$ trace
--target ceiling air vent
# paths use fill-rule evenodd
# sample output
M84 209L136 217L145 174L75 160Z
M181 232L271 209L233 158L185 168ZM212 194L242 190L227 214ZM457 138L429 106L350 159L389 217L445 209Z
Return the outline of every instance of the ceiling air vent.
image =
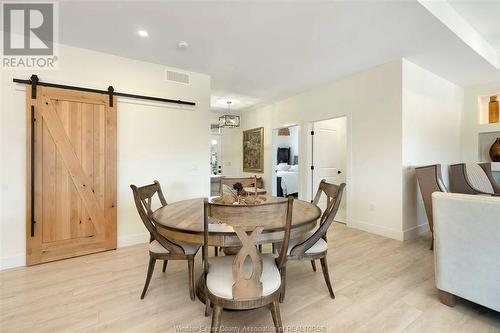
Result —
M165 75L165 79L168 81L172 81L185 84L189 84L190 78L188 74L177 72L169 70L166 70Z

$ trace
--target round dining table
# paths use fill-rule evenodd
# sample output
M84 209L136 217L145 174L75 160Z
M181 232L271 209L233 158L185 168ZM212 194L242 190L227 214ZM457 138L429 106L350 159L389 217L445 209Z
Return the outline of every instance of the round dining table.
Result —
M153 212L152 217L156 225L158 230L162 235L171 240L203 245L204 241L204 213L203 208L204 202L204 198L196 198L172 203L160 208ZM290 239L300 239L305 237L316 225L317 221L321 214L320 208L309 202L301 200L294 200L293 207L291 232ZM209 232L208 245L212 246L229 247L238 247L240 243L232 227L226 224L212 223L209 217ZM276 243L282 241L284 234L284 226L270 224L264 230L256 244ZM266 196L266 202L286 201L286 198ZM211 197L208 202L215 200L220 197Z
M174 241L178 241L203 245L204 243L204 198L196 198L172 203L160 208L153 212L152 217L159 232L164 236ZM302 200L294 200L293 206L292 221L290 239L305 239L306 235L316 226L317 221L321 214L320 208L313 204ZM209 227L208 246L218 246L226 248L234 248L240 246L241 244L236 234L231 226L213 221L209 220L208 229ZM261 234L259 239L255 244L277 243L282 242L284 235L284 225L270 225L266 227ZM204 274L201 274L196 284L195 292L200 301L205 302L205 283ZM266 202L286 201L288 199L278 197L266 196ZM208 202L213 202L221 197L211 197Z

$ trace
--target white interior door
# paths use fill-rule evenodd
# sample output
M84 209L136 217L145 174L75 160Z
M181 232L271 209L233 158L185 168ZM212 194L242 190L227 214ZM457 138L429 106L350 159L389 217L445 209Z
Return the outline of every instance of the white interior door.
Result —
M327 120L313 123L313 130L314 134L312 138L313 149L312 164L315 167L312 171L312 196L313 198L322 179L325 179L328 183L340 184L342 181L341 173L343 172L341 165L342 162L341 157L342 147L340 142L339 131L334 121ZM323 210L326 208L326 201L323 197L318 206Z

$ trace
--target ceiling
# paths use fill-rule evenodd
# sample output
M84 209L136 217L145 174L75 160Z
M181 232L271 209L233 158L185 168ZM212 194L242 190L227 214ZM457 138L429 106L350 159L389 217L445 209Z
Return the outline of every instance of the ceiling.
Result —
M212 79L212 109L226 109L226 99L233 99L232 109L242 109L294 94L359 71L403 57L457 84L464 86L500 80L500 71L491 65L420 4L412 1L357 2L259 2L185 1L181 2L113 1L69 1L60 3L60 39L62 43L211 75ZM498 16L486 14L490 9L471 9L474 4L453 4L464 17L470 16L475 28L485 34L485 39L498 46ZM149 36L143 39L136 33L140 29L148 30ZM188 49L178 49L178 41L188 41ZM485 3L484 7L493 8L498 6ZM488 15L481 24L481 15Z
M468 21L472 26L476 30L500 53L500 1L459 1L455 0L449 2L452 8L456 10L458 14Z

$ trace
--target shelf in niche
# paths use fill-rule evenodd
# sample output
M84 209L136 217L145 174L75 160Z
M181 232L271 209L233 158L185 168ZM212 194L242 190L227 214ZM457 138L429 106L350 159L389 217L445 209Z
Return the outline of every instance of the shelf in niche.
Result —
M478 133L485 133L500 132L500 123L494 123L490 124L486 123L487 124L480 124L478 127Z
M500 137L500 129L499 127L498 131L492 131L481 133L479 133L478 138L478 145L479 161L484 162L490 162L491 160L489 154L489 152L490 148L497 138Z
M486 95L483 95L478 97L479 112L479 122L480 126L483 125L497 125L500 129L500 123L496 123L490 124L488 123L489 119L489 106L490 96L498 96L498 100L500 101L500 92L497 92Z

